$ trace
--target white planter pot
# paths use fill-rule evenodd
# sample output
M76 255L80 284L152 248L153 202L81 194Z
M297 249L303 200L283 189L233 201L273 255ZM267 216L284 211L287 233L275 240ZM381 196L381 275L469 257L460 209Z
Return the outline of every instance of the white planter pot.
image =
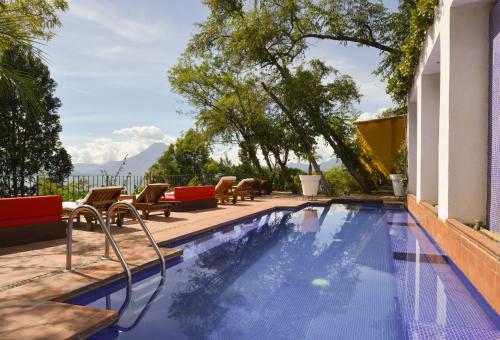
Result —
M400 197L405 195L406 193L406 189L403 184L404 175L400 174L390 174L390 180L391 178L394 194L395 196Z
M304 196L317 196L318 194L319 184L321 177L320 175L299 175L302 187L302 192Z

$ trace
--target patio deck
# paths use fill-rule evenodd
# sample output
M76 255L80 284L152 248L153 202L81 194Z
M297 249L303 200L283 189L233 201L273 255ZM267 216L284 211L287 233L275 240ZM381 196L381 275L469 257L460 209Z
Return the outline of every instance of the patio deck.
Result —
M18 338L27 332L21 325L29 326L29 334L43 335L49 329L53 330L50 334L53 338L85 337L90 330L106 327L116 319L116 313L112 311L86 311L84 307L59 303L71 297L118 279L125 276L117 259L107 260L101 259L104 247L104 235L99 231L89 232L82 228L74 230L73 260L74 272L63 272L65 265L66 247L64 239L8 248L0 250L0 335L2 339ZM146 223L158 243L185 238L277 207L294 208L306 203L301 197L288 194L276 194L269 196L258 197L253 201L239 202L235 205L224 205L214 209L190 212L174 212L168 220L158 215L152 215ZM148 243L138 224L132 221L127 221L122 228L114 227L112 231L132 271L136 272L159 262L153 249ZM168 260L183 254L180 249L161 248ZM50 320L39 315L57 315L61 309L65 311L60 318ZM319 202L329 200L321 197Z

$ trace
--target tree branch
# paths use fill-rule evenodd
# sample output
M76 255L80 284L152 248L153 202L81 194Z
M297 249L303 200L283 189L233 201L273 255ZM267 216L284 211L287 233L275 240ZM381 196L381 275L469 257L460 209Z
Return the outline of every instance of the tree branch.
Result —
M293 41L295 42L309 38L313 38L325 40L343 41L348 42L353 42L372 47L376 48L385 52L392 53L401 53L401 51L397 49L390 47L378 42L365 39L358 38L339 35L340 36L325 34L307 33L309 34L304 34L300 36Z

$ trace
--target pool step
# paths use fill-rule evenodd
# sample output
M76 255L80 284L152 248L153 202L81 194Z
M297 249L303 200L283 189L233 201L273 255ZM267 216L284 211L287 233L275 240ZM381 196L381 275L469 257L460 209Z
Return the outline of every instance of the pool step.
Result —
M15 340L40 338L42 334L44 339L50 339L86 338L91 335L97 330L103 329L113 324L117 321L117 314L115 311L105 310L50 301L39 302L23 300L14 300L4 304L0 311L0 338L4 340L12 339Z

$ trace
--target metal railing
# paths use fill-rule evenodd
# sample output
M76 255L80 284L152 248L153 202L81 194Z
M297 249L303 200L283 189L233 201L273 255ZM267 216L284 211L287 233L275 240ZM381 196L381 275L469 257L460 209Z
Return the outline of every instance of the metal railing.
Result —
M66 266L66 271L75 271L72 267L72 254L73 232L73 221L81 212L88 212L92 214L100 226L105 236L105 245L104 258L110 259L109 245L111 245L115 254L118 258L122 267L126 274L127 280L127 295L129 295L132 284L132 279L131 272L119 247L112 235L111 230L111 219L117 210L118 209L128 209L136 218L147 237L151 245L154 249L159 258L161 266L161 272L162 278L165 274L166 263L160 249L136 208L128 202L120 201L112 204L108 209L106 216L106 223L102 218L101 214L93 207L89 205L83 205L76 208L71 212L68 218L67 237Z
M47 195L61 195L65 201L73 201L83 198L91 188L97 187L114 186L122 186L125 194L137 194L149 183L169 183L172 188L178 186L187 186L193 178L197 178L201 184L215 184L215 179L207 176L194 174L189 174L185 175L149 176L128 175L124 176L94 175L78 175L70 176L59 182L54 182L46 176L36 176L26 184L26 189L25 194L30 195L34 194L38 196Z
M100 213L93 207L89 205L83 205L74 209L70 214L68 218L67 237L66 267L66 271L75 271L72 267L72 259L73 221L79 213L84 212L88 212L92 214L97 221L106 237L106 241L109 241L113 249L115 254L118 258L122 267L126 274L127 280L127 294L132 287L132 281L131 272L123 256L119 247L113 238L110 231L109 225L105 224ZM109 258L109 250L108 253L105 257Z
M130 211L137 219L148 239L158 256L160 260L161 266L161 274L164 275L165 273L165 260L158 246L151 233L145 224L143 220L135 207L131 204L123 201L119 201L112 204L109 208L107 212L106 219L106 225L111 233L111 229L110 227L111 223L111 219L117 209L126 209ZM109 257L109 243L106 237L105 246L105 257Z

